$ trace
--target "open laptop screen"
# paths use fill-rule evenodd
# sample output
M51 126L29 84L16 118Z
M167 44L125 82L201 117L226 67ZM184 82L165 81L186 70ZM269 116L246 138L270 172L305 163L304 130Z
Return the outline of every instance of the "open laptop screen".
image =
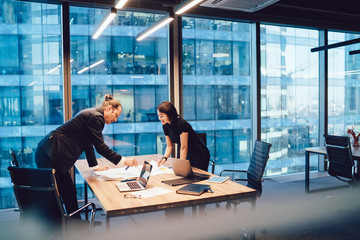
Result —
M144 187L146 187L147 183L147 182L149 179L152 168L152 166L153 165L149 164L146 160L143 165L139 179L139 183Z

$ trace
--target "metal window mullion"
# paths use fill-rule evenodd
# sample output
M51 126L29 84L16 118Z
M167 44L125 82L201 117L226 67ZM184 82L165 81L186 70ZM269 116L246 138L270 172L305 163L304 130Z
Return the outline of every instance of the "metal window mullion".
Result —
M323 134L328 134L328 50L324 50L319 52L319 137L318 135L319 141L319 146L324 146L325 144ZM328 30L319 30L319 46L323 46L328 44ZM326 168L324 160L324 156L319 156L318 166L320 171L326 170Z
M182 20L181 16L173 14L172 11L168 13L174 18L173 22L169 26L169 62L170 64L169 69L170 73L169 84L169 96L170 102L172 102L178 111L179 115L183 118L183 91L182 59ZM180 153L178 151L178 147L176 143L172 154L176 156L180 157Z
M261 56L260 47L260 22L255 23L251 24L251 42L250 40L251 48L251 73L252 101L252 141L254 146L256 140L261 140L261 63L260 54Z
M64 114L64 120L65 122L72 118L72 106L71 85L70 62L70 36L69 13L69 3L62 3L62 56L63 84L63 92Z
M69 3L62 3L61 14L62 14L61 18L62 38L62 62L63 84L63 94L64 114L63 118L64 122L68 121L72 116L72 106L71 85L70 62L70 35L69 12ZM73 166L70 170L70 176L75 184L75 171Z

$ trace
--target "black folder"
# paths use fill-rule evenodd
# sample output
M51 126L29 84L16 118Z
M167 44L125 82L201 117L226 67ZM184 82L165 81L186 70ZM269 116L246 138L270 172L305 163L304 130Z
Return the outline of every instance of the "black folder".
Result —
M198 196L207 191L210 189L210 185L202 184L189 184L185 186L184 186L176 191L176 193L181 194L194 195Z
M168 180L164 180L161 182L169 185L172 186L176 186L180 185L189 184L195 182L203 181L204 180L209 179L209 176L211 176L207 174L193 173L195 174L194 177L190 178L180 178Z

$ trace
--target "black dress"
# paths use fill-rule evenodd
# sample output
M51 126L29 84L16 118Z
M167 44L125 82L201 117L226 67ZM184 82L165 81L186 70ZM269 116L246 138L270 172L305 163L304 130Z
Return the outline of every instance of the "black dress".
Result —
M163 125L163 130L166 136L169 136L170 140L174 143L181 145L180 139L180 135L184 132L188 132L188 147L187 158L190 162L192 166L207 171L209 163L210 158L210 154L208 149L200 139L189 123L185 120L181 118L177 118L172 124L167 124Z
M40 141L36 150L35 159L38 168L54 168L56 171L55 175L60 194L64 202L68 212L72 212L76 210L78 206L77 204L76 189L72 181L69 171L84 150L90 167L96 166L97 162L94 149L100 154L115 164L119 163L122 157L107 146L104 141L102 133L105 123L104 114L102 108L90 108L81 111L75 116L64 124L51 132Z

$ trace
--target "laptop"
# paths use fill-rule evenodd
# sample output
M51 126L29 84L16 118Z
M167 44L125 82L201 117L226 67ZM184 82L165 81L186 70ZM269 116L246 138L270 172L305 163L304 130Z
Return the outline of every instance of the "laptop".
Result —
M116 185L120 192L137 191L146 189L147 184L151 173L152 169L153 166L146 161L145 160L140 174L140 175L137 179L137 180L116 183Z
M172 186L187 184L204 180L209 179L210 175L206 174L197 173L192 171L192 167L191 166L190 161L182 159L173 159L169 160L171 161L173 171L176 176L181 176L182 178L170 180L165 180L161 182Z

